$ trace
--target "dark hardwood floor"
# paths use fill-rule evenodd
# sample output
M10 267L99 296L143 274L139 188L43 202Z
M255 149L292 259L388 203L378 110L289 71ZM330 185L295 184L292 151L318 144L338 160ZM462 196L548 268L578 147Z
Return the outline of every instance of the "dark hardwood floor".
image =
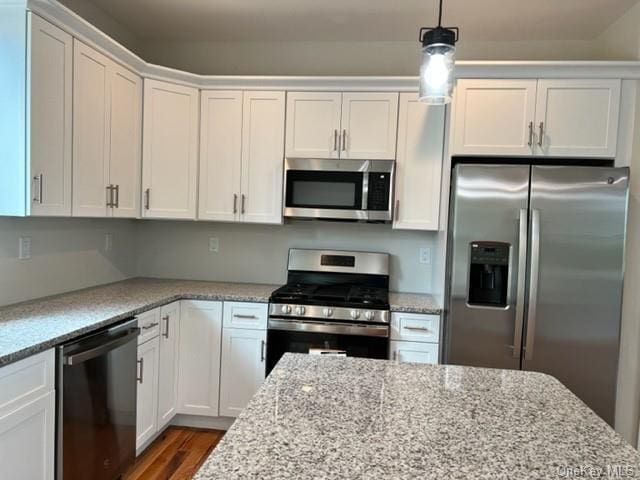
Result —
M148 447L124 476L124 480L190 480L218 443L225 432L217 430L205 430L182 427L170 427Z

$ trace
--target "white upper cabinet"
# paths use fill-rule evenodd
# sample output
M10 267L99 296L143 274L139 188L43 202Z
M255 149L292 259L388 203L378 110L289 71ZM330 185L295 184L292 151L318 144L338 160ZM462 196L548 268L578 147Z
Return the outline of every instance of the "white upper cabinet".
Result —
M398 130L398 146L396 168L396 179L395 204L393 228L398 229L425 230L438 230L439 224L441 181L444 144L445 108L440 106L431 106L419 101L416 93L401 93L400 100Z
M497 155L614 158L616 154L621 90L621 80L604 79L600 80L570 79L556 80L509 80L493 79L487 80L458 80L455 104L455 118L453 127L454 143L453 152L457 155Z
M93 217L115 216L120 217L137 217L139 210L139 188L141 153L141 79L85 44L74 40L74 67L73 96L74 100L73 169L73 215Z
M338 158L340 149L342 94L333 92L292 92L287 94L286 134L286 156L293 158Z
M253 223L269 223L278 224L282 223L282 200L283 178L285 109L285 92L264 92L244 92L243 106L241 180L240 213L242 221Z
M353 159L396 159L396 137L398 113L398 93L344 93L342 109L342 128L341 157Z
M150 218L196 219L199 116L199 93L197 89L155 80L145 79L144 84L143 160L142 188L144 200L143 217Z
M134 218L140 216L140 189L142 150L142 81L139 76L112 62L111 85L110 142L109 147L110 159L109 166L110 178L109 182L113 187L113 206L111 210L112 216L118 217Z
M532 155L534 147L533 128L534 124L537 80L493 80L464 79L458 81L455 94L455 109L453 129L454 143L454 155Z
M328 92L290 92L287 98L286 157L296 158L396 159L396 138L398 107L398 93L362 92L336 93Z
M616 156L616 150L620 104L621 84L620 80L601 79L597 80L572 80L539 80L538 84L535 126L537 130L537 154L549 156L595 157L612 158Z
M242 128L243 95L241 91L202 91L201 96L200 172L199 207L198 218L206 220L235 221L239 219L239 207L241 184Z
M73 116L74 122L73 145L73 216L106 216L109 205L109 147L110 103L109 80L109 59L81 42L74 40Z
M71 216L72 154L72 89L73 45L71 36L31 12L28 16L28 37L29 47L27 61L27 164L26 201L32 216ZM4 192L12 192L18 185L6 185L0 180ZM2 174L8 181L11 177L3 168ZM22 214L26 212L14 211L6 214ZM4 130L3 135L12 135L10 131ZM20 98L17 91L14 98Z

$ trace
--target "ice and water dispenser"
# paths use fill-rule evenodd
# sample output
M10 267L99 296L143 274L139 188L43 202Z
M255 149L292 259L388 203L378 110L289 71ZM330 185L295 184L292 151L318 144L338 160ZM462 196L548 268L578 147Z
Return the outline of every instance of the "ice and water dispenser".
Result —
M468 304L472 306L478 306L502 308L507 306L509 271L509 258L510 244L498 242L471 242L470 247L470 271L468 291Z

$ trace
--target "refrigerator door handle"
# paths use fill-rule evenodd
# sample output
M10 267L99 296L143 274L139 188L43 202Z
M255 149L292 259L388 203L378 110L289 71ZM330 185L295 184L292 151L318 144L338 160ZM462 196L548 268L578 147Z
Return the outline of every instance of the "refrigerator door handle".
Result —
M531 213L532 217L531 222L531 259L529 285L528 314L527 317L527 329L525 347L525 360L532 360L534 351L535 330L539 275L540 245L540 211L532 208Z
M516 292L515 319L514 326L513 347L513 356L518 359L521 354L522 335L524 315L526 277L527 245L528 209L520 209L519 218L519 233L518 256L518 268Z

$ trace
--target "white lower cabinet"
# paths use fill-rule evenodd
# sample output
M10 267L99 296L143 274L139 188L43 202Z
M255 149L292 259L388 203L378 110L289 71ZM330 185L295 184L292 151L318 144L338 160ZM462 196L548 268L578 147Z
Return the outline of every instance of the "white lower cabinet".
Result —
M439 360L440 316L436 315L395 312L391 314L389 359L399 362L437 364Z
M180 353L179 368L179 400L178 413L191 415L218 416L218 402L220 375L220 352L222 325L222 302L188 300L181 303L181 315L179 349Z
M155 339L149 340L138 347L138 379L137 396L136 445L137 453L139 453L142 447L154 436L158 429L157 417L158 407L158 391L157 387L158 383L159 359L160 342L158 336Z
M55 473L54 457L55 447L55 402L54 379L54 351L50 350L7 366L0 369L0 478L15 480L53 480Z
M178 358L180 323L180 302L175 302L161 308L160 315L159 360L158 387L158 418L157 425L158 431L166 426L177 412L178 398Z
M242 410L246 407L252 397L262 384L265 378L266 330L254 330L238 328L223 328L222 355L222 366L220 382L220 416L237 417Z

